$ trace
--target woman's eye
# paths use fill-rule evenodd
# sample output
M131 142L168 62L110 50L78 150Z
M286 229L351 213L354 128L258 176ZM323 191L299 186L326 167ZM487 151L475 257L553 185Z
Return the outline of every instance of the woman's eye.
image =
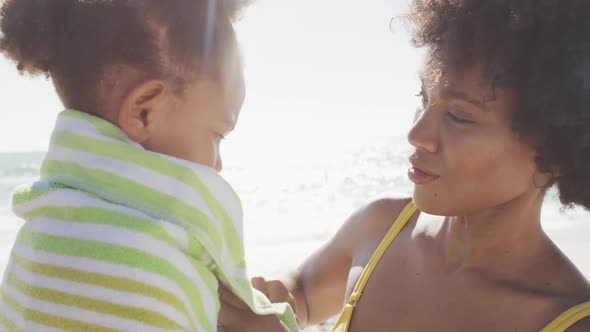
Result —
M474 121L466 119L462 117L451 111L449 111L448 110L447 115L452 121L459 123L466 124L470 124L475 123Z

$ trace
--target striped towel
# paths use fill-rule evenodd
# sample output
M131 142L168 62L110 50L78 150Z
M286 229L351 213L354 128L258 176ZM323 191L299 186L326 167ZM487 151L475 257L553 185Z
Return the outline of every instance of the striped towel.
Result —
M210 168L148 151L129 140L119 128L101 119L68 109L59 115L46 158L42 163L40 180L32 185L19 189L13 198L13 211L26 221L17 237L0 291L0 331L131 331L135 332L168 331L216 331L220 305L217 291L218 279L259 314L276 314L293 331L298 331L292 310L287 304L270 304L265 296L251 287L246 271L242 225L242 207L239 199L228 183Z

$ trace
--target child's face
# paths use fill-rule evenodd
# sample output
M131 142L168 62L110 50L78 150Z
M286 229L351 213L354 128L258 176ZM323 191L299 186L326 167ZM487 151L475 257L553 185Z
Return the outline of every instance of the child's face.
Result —
M222 162L220 148L221 142L236 126L244 97L244 88L234 87L229 93L215 85L205 83L194 83L186 89L183 97L177 101L165 119L161 142L162 146L162 153L211 167L219 172L222 168Z
M220 172L222 168L220 146L222 139L230 133L236 125L245 96L245 87L242 67L236 43L235 51L228 55L223 66L223 77L219 83L206 80L195 81L186 86L181 94L168 93L159 107L162 111L154 116L152 132L150 139L142 144L146 149L208 166Z

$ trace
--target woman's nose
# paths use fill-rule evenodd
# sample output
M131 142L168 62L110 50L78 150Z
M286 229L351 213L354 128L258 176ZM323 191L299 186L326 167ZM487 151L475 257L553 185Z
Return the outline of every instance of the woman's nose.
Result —
M432 153L437 152L439 145L438 122L436 118L436 114L432 114L433 112L426 109L417 112L413 126L408 134L408 140L411 145L418 149L422 149Z

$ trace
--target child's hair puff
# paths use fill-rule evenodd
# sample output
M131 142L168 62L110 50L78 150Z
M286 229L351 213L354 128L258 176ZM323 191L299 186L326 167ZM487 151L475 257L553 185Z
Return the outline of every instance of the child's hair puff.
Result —
M171 78L179 82L194 78L195 74L215 76L219 74L219 62L234 37L231 24L250 1L244 0L5 0L0 9L0 52L17 64L19 70L33 75L46 75L59 82L62 98L70 100L73 108L88 108L97 101L92 99L105 68L114 65L130 65L148 77Z

